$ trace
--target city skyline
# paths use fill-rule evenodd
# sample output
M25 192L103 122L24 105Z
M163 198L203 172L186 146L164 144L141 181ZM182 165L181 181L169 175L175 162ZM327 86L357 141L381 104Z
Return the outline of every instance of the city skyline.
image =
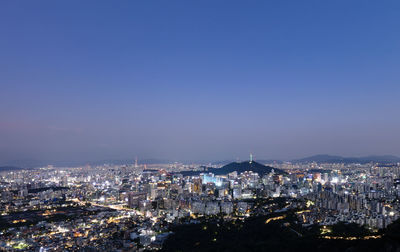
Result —
M121 252L164 251L276 251L283 252L400 251L400 119L398 111L400 107L400 1L342 0L331 1L309 0L270 1L266 0L171 1L42 0L32 1L0 1L0 251L116 251Z
M399 16L400 4L394 0L377 3L361 1L336 1L331 3L312 1L267 2L257 1L247 5L239 1L190 3L179 1L171 1L154 4L145 2L113 3L104 1L68 2L13 2L0 3L0 32L6 39L0 40L1 55L0 64L0 162L29 159L57 161L92 161L140 157L176 160L204 160L245 159L251 151L257 158L289 160L324 153L343 156L400 155L400 118L396 116L400 103L398 96L400 90L398 73L400 50Z

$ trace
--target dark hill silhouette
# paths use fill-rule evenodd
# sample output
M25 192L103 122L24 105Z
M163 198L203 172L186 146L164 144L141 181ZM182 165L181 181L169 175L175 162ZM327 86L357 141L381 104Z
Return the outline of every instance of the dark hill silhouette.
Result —
M337 239L322 239L319 226L315 225L305 228L298 224L296 217L289 213L287 219L275 221L266 224L265 220L271 216L261 216L251 217L238 224L233 221L226 221L222 218L214 221L204 221L198 224L180 225L174 226L171 234L163 245L162 251L281 251L285 252L300 251L308 251L339 252L343 251L352 252L378 252L399 251L400 245L400 219L391 224L385 229L380 230L376 235L381 235L380 239L361 239L361 237L375 235L366 228L353 224L339 223L331 226L332 232L327 236L354 237L360 237L360 239L351 240Z
M23 169L23 168L12 166L0 166L0 172L5 171L21 170Z
M226 165L221 168L215 168L203 167L204 169L200 171L184 171L180 173L185 176L191 176L198 175L205 172L210 172L216 175L224 175L235 171L239 173L245 172L246 171L250 171L258 173L260 175L262 175L270 173L273 169L276 174L284 174L286 173L282 170L268 166L266 166L257 162L252 161L254 162L244 161L246 162L233 162Z
M357 157L347 157L328 155L323 154L321 155L315 155L313 156L300 159L294 160L291 162L298 163L308 163L312 162L325 163L361 163L361 164L373 162L380 163L395 163L400 162L400 158L395 156L389 155L384 155L380 156L374 155L375 156Z

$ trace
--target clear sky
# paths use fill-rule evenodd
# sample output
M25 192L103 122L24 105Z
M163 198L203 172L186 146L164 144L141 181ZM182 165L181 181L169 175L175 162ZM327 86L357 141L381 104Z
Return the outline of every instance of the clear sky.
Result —
M400 154L400 1L335 0L320 1L266 1L186 1L84 1L80 0L56 1L15 1L0 1L0 161L29 158L52 160L94 160L128 158L162 158L188 160L246 158L251 151L258 158L287 159L322 153L350 156L377 154Z

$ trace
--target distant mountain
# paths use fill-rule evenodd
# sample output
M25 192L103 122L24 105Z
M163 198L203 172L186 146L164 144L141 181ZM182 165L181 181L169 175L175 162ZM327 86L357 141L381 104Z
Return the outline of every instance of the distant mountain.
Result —
M308 163L312 162L323 163L359 163L363 164L372 162L381 163L395 163L400 162L400 157L395 156L391 155L386 155L378 156L378 155L362 157L347 157L328 155L316 155L314 156L308 157L300 159L292 160L293 163Z
M317 162L319 163L324 162L330 163L333 162L343 162L344 160L344 158L340 156L337 156L322 154L318 155L316 155L300 159L292 160L292 162L296 163L300 163Z
M23 170L23 168L12 166L0 166L0 172L5 171L21 170Z
M201 171L184 171L180 173L184 175L185 176L191 176L198 175L205 172L210 172L216 175L224 175L235 171L239 173L241 173L246 171L250 171L258 173L258 174L263 175L271 172L273 168L275 173L280 174L284 174L286 173L282 170L261 164L253 161L253 162L246 161L244 162L233 162L226 165L221 168L216 168L202 167L205 168Z
M282 160L272 159L257 159L257 162L263 164L274 164L272 163L278 164L282 164L283 162ZM213 165L221 165L221 166L229 164L233 162L240 163L243 161L239 160L223 160L221 161L214 161L210 163Z

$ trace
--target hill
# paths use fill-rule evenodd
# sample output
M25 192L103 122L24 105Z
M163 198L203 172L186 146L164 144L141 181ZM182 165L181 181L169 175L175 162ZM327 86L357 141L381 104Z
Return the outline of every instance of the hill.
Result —
M23 170L23 168L12 166L0 166L0 172L7 171L19 170Z
M308 163L312 162L325 163L358 163L363 164L372 162L381 163L395 163L400 162L400 158L396 156L389 155L385 155L379 156L378 155L362 157L347 157L328 155L315 155L313 156L300 159L292 160L293 163Z
M246 171L250 171L255 172L261 175L263 175L271 172L273 168L275 173L280 174L284 174L286 173L282 170L268 166L266 166L257 162L252 161L254 162L244 161L246 162L233 162L226 165L221 168L215 168L203 167L203 170L199 171L184 171L180 173L185 176L191 176L198 175L201 173L206 172L210 172L216 175L224 175L235 171L239 173L245 172Z
M350 252L399 251L400 245L400 221L398 220L393 223L376 235L382 235L377 239L363 239L362 237L373 235L370 230L353 223L351 224L341 223L331 226L332 231L328 236L339 237L339 239L324 239L321 234L321 227L317 225L307 227L303 227L297 223L296 217L289 212L284 219L273 221L267 224L266 221L271 216L263 216L251 217L241 222L233 221L224 221L223 218L212 221L205 221L199 224L179 225L172 228L173 234L169 236L163 246L162 251L282 251L286 252L299 251ZM340 239L340 237L352 237L352 240Z

